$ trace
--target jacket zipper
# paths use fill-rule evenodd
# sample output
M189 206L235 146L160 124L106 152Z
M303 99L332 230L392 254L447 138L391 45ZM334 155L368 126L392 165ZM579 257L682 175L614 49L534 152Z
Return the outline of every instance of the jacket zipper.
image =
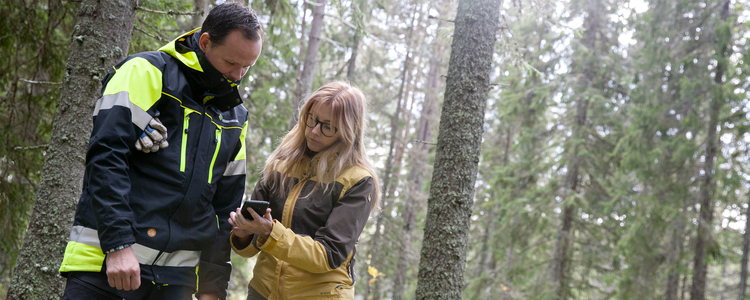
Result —
M180 170L181 172L185 172L186 164L186 153L189 128L189 122L190 118L189 114L192 112L188 110L185 110L185 113L183 129L181 145Z
M289 206L290 212L285 221L284 217L282 212L282 224L287 227L291 229L291 223L293 215L294 208L296 204L297 199L301 196L301 190L305 183L312 177L305 174L304 173L301 179L295 186L289 194L293 196L291 205ZM283 278L285 267L286 262L280 260L281 266L278 278L278 287L277 291L279 299L283 299L283 293L282 295L283 287ZM299 191L294 191L298 188L299 186Z
M221 144L222 131L220 127L216 129L216 140L215 138L216 146L215 151L212 160L210 164L208 180L208 184L212 183L213 170L215 162L219 152Z

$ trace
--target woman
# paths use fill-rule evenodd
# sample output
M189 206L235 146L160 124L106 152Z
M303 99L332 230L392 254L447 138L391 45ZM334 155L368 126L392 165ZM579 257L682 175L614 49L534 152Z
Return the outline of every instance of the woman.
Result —
M267 160L251 199L269 201L270 205L262 217L249 208L253 221L243 218L239 208L230 215L229 221L234 227L231 239L233 251L244 257L251 257L259 253L250 283L248 299L353 299L355 244L366 223L371 212L377 205L378 181L371 163L365 152L364 138L366 127L365 111L366 99L359 89L343 82L332 82L322 87L311 95L301 110L298 124L284 138L280 145Z

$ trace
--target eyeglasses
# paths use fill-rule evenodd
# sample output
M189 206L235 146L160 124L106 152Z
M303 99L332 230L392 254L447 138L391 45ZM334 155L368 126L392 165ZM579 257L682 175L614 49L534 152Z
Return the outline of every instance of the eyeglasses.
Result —
M332 126L328 123L321 122L320 120L314 117L311 113L307 113L305 117L305 123L307 127L314 128L319 124L321 125L320 130L323 135L327 137L332 137L338 130L337 128Z

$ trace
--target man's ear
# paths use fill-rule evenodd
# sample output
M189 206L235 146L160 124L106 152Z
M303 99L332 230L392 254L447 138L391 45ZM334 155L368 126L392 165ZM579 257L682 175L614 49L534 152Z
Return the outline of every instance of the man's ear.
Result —
M205 52L207 47L210 42L209 36L210 37L209 33L205 32L203 33L202 33L199 39L199 46L201 50L201 51Z

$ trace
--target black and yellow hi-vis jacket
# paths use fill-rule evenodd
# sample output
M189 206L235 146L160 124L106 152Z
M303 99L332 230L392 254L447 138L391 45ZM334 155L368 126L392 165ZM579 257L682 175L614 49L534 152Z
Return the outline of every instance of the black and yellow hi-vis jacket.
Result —
M295 299L354 299L354 289L355 275L354 271L356 243L369 217L373 203L374 183L372 175L365 169L357 166L351 167L341 172L333 182L314 188L319 184L316 172L319 157L314 157L303 163L296 174L291 174L295 183L290 191L277 193L261 181L258 182L252 195L253 199L269 201L274 224L271 234L265 242L256 247L257 242L239 250L233 243L232 248L239 256L248 257L258 255L250 284L258 293L270 300Z
M198 293L212 293L224 299L231 269L229 238L231 226L228 222L229 213L240 206L245 187L245 137L248 115L237 90L237 82L230 82L208 63L198 45L200 30L196 29L174 40L157 51L139 53L128 57L113 68L103 81L104 85L93 115L93 128L86 157L86 167L82 194L78 204L73 227L60 270L61 275L75 271L98 272L106 270L104 251L130 243L140 264L142 279L160 284L198 287ZM136 141L158 110L161 122L168 130L169 146L154 153L144 153L135 149Z

